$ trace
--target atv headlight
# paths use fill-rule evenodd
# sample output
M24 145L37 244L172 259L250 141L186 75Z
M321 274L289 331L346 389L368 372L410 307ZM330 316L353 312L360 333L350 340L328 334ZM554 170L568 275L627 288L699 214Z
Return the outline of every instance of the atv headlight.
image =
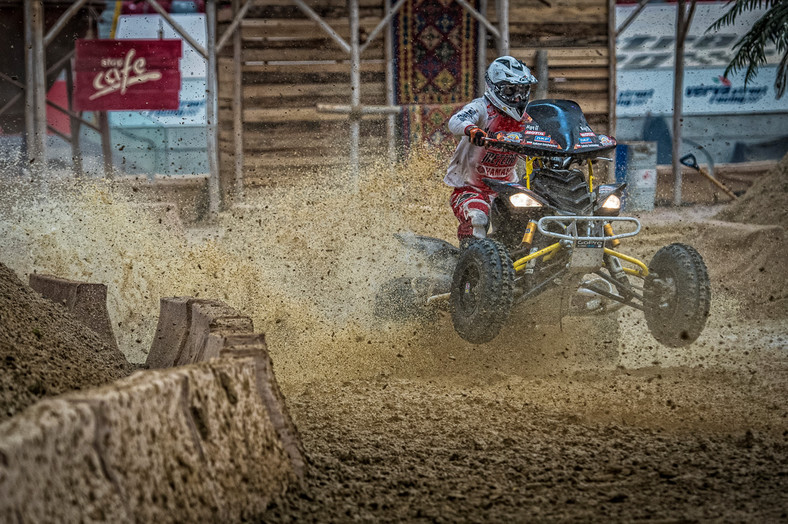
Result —
M604 200L600 207L605 210L609 212L616 211L620 210L621 204L621 200L618 194L611 194Z
M535 208L542 207L541 203L529 195L525 193L515 193L509 197L510 203L516 208Z

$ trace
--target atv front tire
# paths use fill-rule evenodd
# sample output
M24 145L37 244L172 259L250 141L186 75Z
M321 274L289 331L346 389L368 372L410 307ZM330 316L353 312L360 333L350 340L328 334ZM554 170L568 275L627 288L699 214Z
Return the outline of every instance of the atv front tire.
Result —
M707 269L699 253L692 247L684 244L676 243L664 247L657 251L649 265L649 273L644 283L645 317L649 330L657 341L669 347L682 347L693 343L699 336L705 326L709 314L710 304L710 284Z
M497 336L510 314L514 297L514 271L511 259L504 245L491 239L480 239L472 242L461 254L454 273L450 294L450 309L453 325L458 334L466 341L476 344L488 342Z

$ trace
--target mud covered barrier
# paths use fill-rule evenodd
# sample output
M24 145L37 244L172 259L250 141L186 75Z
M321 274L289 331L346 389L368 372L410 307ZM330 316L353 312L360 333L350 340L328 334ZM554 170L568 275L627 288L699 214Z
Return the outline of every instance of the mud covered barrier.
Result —
M164 325L170 321L172 310L188 311L189 322L180 325L180 332L165 341L186 352L190 365L139 372L101 388L44 399L0 426L0 522L81 522L87 520L119 522L180 521L238 521L261 514L269 504L303 479L306 462L301 442L275 378L263 335L252 333L252 321L219 301L182 298L162 300Z
M52 275L32 274L28 277L30 287L46 298L63 305L81 322L96 333L102 339L113 348L118 349L107 307L107 288L105 284L81 282L56 277Z

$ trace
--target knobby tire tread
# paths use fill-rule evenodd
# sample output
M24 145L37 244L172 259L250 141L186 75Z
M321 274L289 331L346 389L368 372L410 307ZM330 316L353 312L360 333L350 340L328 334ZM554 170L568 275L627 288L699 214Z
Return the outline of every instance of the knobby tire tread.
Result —
M506 247L500 242L490 239L482 239L473 242L460 257L452 284L451 308L452 320L456 331L463 339L476 344L488 342L497 336L510 314L514 299L514 269ZM470 317L464 317L458 309L459 294L462 292L460 279L464 270L465 259L468 255L476 257L489 274L485 280L491 289L485 289L483 300L484 304L477 313Z
M678 304L676 310L672 312L671 318L667 318L658 310L652 307L647 307L645 313L646 321L650 331L659 342L670 347L681 347L689 345L697 339L705 326L710 311L711 293L707 268L700 254L691 246L680 243L674 243L660 249L654 256L649 266L650 275L646 278L645 299L653 305L655 291L652 286L655 278L659 277L660 267L664 272L667 264L692 269L683 274L682 282L678 282L675 300Z

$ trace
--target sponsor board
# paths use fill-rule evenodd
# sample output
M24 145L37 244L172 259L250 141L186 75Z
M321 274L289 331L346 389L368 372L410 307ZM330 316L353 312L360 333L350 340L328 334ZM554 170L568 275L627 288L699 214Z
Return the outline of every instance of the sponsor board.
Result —
M745 86L743 72L728 78L723 77L724 68L714 69L695 69L685 71L683 91L683 112L687 115L788 112L788 97L777 100L774 87L777 71L776 66L765 66L760 68L758 75ZM618 116L643 116L649 113L656 115L667 115L673 113L673 70L656 70L654 71L618 71L618 90L616 111Z
M76 74L74 100L76 111L88 111L178 109L181 79L179 67L179 60L182 53L180 40L116 40L85 39L75 41L75 68Z
M788 97L777 100L774 86L780 55L773 44L765 49L765 65L760 67L757 76L745 86L743 70L726 78L724 72L735 52L735 44L768 9L762 8L739 13L734 24L709 32L709 27L728 12L731 6L725 1L698 3L686 38L684 64L683 112L687 115L711 115L715 114L788 112ZM616 48L617 74L617 93L616 114L620 117L640 117L650 113L656 115L668 115L673 113L673 72L675 53L675 32L676 4L651 5L646 6L617 40ZM636 9L636 5L616 6L617 23L621 24Z

